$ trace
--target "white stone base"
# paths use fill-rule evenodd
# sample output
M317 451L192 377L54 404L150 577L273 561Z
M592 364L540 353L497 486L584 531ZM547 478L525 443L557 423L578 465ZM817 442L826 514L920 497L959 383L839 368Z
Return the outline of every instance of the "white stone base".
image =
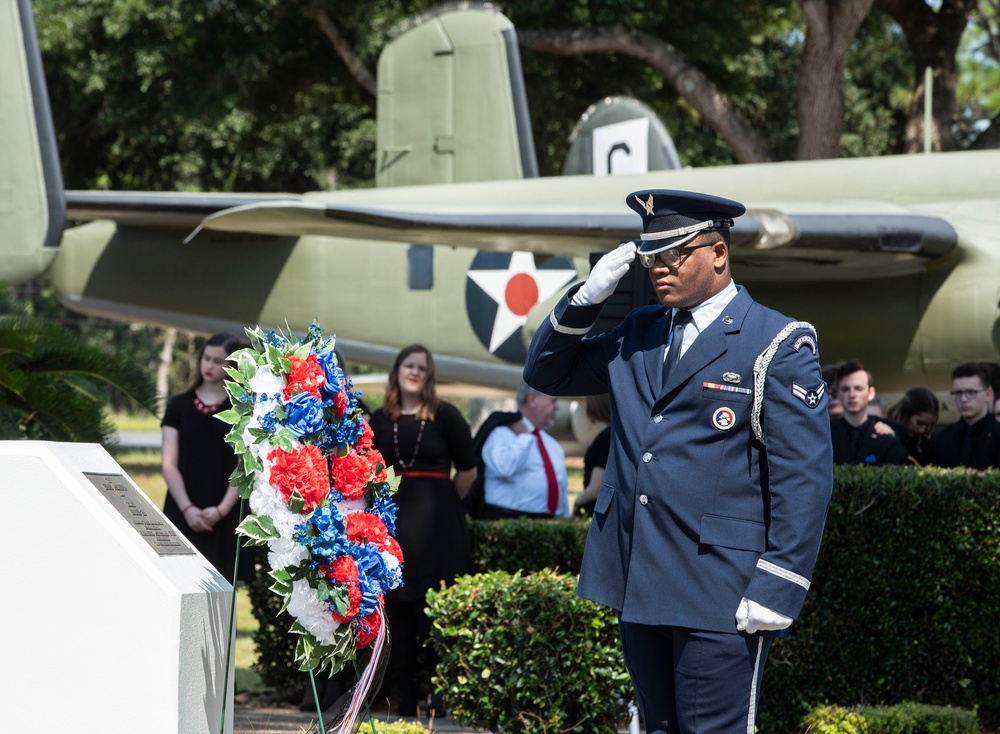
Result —
M81 734L144 733L221 734L223 697L226 703L225 734L232 733L234 653L226 677L225 666L233 587L198 552L180 555L162 554L140 535L141 519L129 521L85 473L120 476L139 491L111 456L100 445L21 441L0 442L0 584L0 731L21 734L34 731L63 730ZM166 523L168 536L171 525L155 507L149 520Z

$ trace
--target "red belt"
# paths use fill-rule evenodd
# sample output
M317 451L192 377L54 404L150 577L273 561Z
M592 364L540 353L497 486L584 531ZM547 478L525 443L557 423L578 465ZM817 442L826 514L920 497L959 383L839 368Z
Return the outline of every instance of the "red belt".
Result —
M450 474L445 472L413 471L401 471L396 472L396 476L403 477L413 477L436 478L451 479Z

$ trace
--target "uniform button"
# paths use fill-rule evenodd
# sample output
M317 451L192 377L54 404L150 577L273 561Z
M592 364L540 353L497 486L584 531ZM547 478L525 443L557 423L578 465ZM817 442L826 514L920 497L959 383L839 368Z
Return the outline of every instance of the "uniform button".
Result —
M643 454L642 459L643 462L646 463L650 462L652 458L653 458L651 453L647 452Z
M646 506L648 503L648 496L644 494L640 494L639 501L641 505Z
M663 416L659 414L653 418L654 423L658 424L659 423L663 420Z

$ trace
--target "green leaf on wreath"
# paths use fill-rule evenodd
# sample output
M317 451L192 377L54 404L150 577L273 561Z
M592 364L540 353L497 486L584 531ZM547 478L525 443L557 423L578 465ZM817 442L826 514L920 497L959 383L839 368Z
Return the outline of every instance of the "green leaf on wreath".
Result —
M237 529L237 533L248 537L248 542L254 545L265 545L268 540L276 539L280 537L270 516L253 514L245 518L240 524Z
M244 381L244 376L236 369L227 365L224 368L225 371L234 382L241 383Z
M279 448L287 453L292 453L294 449L294 445L292 441L292 436L288 433L279 430L271 439L272 445Z
M305 502L298 490L293 490L288 502L288 509L293 513L300 513L305 504Z
M269 575L273 578L275 582L270 588L271 591L282 596L287 596L291 594L292 588L292 584L290 574L284 568L270 570Z
M239 373L244 381L248 381L254 377L257 371L257 364L252 354L247 350L241 350L238 359L238 365Z
M242 416L237 411L230 409L218 413L214 416L224 422L230 424L235 424L239 422Z
M345 615L349 607L350 603L349 593L347 588L343 586L338 585L331 588L330 592L330 596L337 611L340 615Z

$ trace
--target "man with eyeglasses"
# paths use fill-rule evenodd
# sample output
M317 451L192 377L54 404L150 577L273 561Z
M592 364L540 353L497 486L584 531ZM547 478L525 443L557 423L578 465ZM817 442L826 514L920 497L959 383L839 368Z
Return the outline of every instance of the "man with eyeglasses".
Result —
M531 386L553 396L610 393L612 405L612 446L604 482L596 500L577 593L618 610L622 647L648 733L753 732L761 676L770 640L797 617L810 583L832 487L832 454L826 392L813 328L759 305L731 278L729 254L730 227L746 209L737 201L691 192L653 189L629 194L626 203L642 217L641 245L626 242L597 262L586 282L570 289L534 335L523 374ZM638 255L661 305L638 308L613 329L593 338L585 337L606 301Z
M993 415L994 393L991 385L989 368L980 363L965 363L955 368L952 373L952 399L962 419L953 424L940 428L931 435L927 453L927 463L942 467L966 467L978 469L993 467L1000 468L1000 425Z

